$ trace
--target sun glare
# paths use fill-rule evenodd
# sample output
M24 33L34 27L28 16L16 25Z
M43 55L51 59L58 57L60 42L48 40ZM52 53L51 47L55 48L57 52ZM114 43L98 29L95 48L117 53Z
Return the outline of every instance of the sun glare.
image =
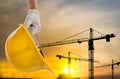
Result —
M64 68L64 72L65 74L69 74L68 68ZM70 70L70 74L73 73L74 73L74 69L72 67Z

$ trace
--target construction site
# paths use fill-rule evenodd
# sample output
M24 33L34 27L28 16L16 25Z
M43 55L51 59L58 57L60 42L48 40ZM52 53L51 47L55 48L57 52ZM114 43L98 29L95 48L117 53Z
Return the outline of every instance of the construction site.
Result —
M41 44L41 46L42 48L47 47L62 45L76 43L88 42L88 58L80 58L72 57L70 56L70 52L68 52L68 56L66 57L67 56L57 55L55 56L58 57L60 59L64 58L67 59L68 59L68 74L67 78L61 77L61 75L59 75L58 79L81 79L79 78L71 78L71 72L70 74L71 65L70 67L71 63L71 60L87 61L88 61L88 67L89 79L94 79L94 63L100 63L100 62L94 59L94 49L95 51L94 46L94 41L105 39L107 41L105 42L110 42L110 39L116 37L114 34L109 34L103 35L99 32L91 28L87 30L86 30L71 36L59 41L51 43L45 44ZM66 39L69 39L85 32L86 32L89 31L89 38L83 38L68 40ZM107 66L112 66L112 79L114 79L114 75L113 77L114 73L114 65L119 65L120 63L120 62L114 63L112 59L112 63L111 64L95 67L98 68L99 68ZM96 32L100 34L100 36L96 37L94 37L94 32Z
M114 1L110 0L101 1L97 0L90 1L90 0L81 1L83 0L50 0L52 1L46 0L34 0L32 1L37 1L37 7L31 8L29 2L33 0L12 0L11 1L7 0L1 0L0 5L1 13L0 11L1 18L0 22L1 26L0 33L0 79L120 79L120 43L119 45L120 39L120 27L119 29L120 21L120 1L118 0ZM35 30L35 32L38 31L35 35L32 31L34 24L30 24L29 27L25 24L27 16L32 9L37 11L39 17L36 17L40 27Z

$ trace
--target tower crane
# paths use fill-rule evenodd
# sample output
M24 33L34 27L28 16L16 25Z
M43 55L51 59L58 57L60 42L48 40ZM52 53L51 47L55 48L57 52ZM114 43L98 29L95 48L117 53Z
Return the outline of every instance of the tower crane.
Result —
M113 59L111 64L110 64L98 66L95 68L99 68L111 66L112 72L112 79L114 79L114 67L115 65L119 65L120 63L120 62L116 62L115 64Z
M76 39L68 40L64 40L56 42L44 44L41 44L41 48L55 46L68 44L77 43L88 42L88 52L89 50L88 54L89 62L88 60L89 64L88 63L89 67L88 65L89 68L89 79L94 79L94 41L99 40L106 39L106 42L110 42L110 38L112 38L116 36L113 34L109 34L103 35L99 37L92 37L94 36L93 32L95 31L97 31L91 28L89 29L90 33L89 38L84 38ZM76 35L78 35L77 33Z
M70 78L70 70L71 68L70 69L71 65L70 67L71 63L71 60L75 60L84 61L89 61L89 59L85 58L72 57L71 57L70 53L72 52L68 52L68 56L56 55L56 57L60 58L58 59L65 58L63 59L68 59L68 73ZM99 63L101 62L95 60L94 62Z

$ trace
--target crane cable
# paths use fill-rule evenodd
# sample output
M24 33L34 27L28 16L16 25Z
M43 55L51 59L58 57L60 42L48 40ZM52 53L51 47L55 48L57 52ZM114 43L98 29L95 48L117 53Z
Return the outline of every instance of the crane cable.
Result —
M105 35L100 32L94 29L93 30L102 36L103 36Z
M56 42L60 42L68 39L76 36L86 32L90 30L91 29L88 29L86 30L73 35L63 39L59 41ZM102 34L102 33L98 31L93 29L93 30L102 36L104 36L104 34Z
M63 39L59 41L56 42L60 42L68 39L81 34L89 30L89 29L86 30L73 35Z

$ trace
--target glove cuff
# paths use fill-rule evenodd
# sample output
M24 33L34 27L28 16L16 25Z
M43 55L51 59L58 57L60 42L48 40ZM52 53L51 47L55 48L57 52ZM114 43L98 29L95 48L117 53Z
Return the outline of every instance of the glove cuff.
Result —
M30 13L38 13L36 14L40 15L40 12L36 9L31 9L27 12Z

